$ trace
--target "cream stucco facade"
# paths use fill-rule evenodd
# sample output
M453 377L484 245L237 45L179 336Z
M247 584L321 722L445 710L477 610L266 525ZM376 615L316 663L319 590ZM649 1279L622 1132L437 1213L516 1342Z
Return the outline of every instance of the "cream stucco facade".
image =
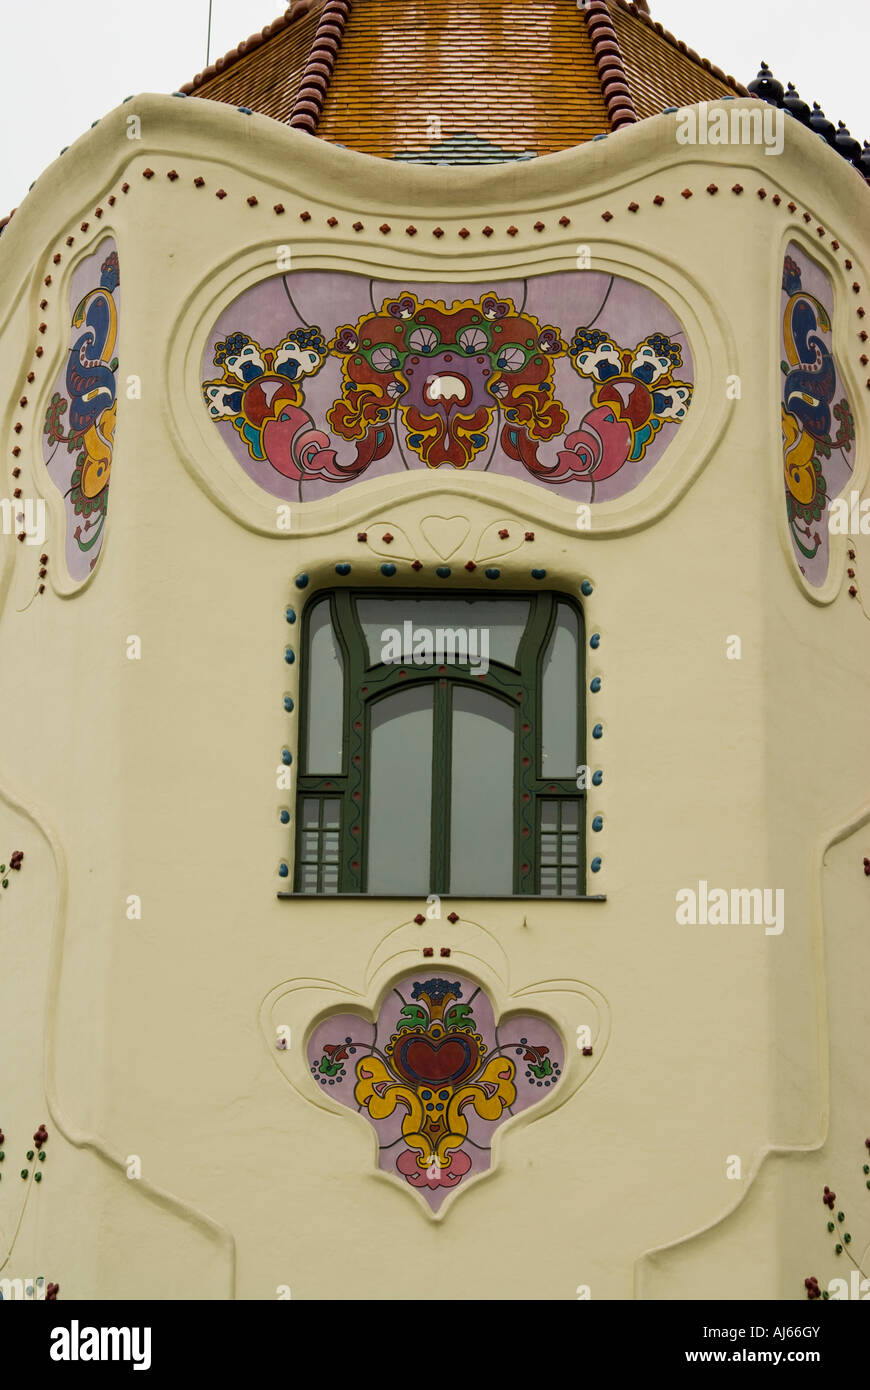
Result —
M840 1274L819 1197L828 1182L847 1206L857 1260L870 1240L861 1167L866 1126L866 1002L870 756L864 731L870 643L859 594L868 538L833 536L827 579L815 588L800 577L786 525L779 415L780 281L789 242L828 274L833 294L833 350L856 423L851 488L865 487L870 433L858 309L868 299L867 189L860 177L794 121L777 158L757 146L680 146L669 113L571 151L519 164L446 171L370 159L212 102L142 95L109 114L42 175L0 241L0 350L7 488L47 502L44 546L2 538L2 854L25 853L0 901L3 1175L0 1193L1 1276L44 1274L69 1298L354 1298L573 1299L802 1297L804 1276ZM521 479L444 468L392 474L293 507L289 532L272 497L239 468L202 406L201 360L208 331L227 303L271 273L284 246L294 267L453 283L573 271L582 245L594 266L653 290L683 324L694 362L695 399L659 463L630 494L593 506L590 529L578 529L576 504ZM299 610L349 562L352 585L381 585L383 562L423 561L402 585L431 588L431 569L453 555L497 564L511 591L550 585L583 603L587 646L587 722L603 729L588 758L605 776L589 793L595 900L445 900L442 919L414 923L426 900L278 897L293 877L292 827L283 824L282 749L296 754L299 662L286 664L288 604ZM497 1133L492 1171L453 1194L438 1214L376 1167L372 1129L312 1084L304 1041L329 1010L374 1011L394 981L424 968L423 946L487 988L497 1013L528 1007L553 1021L566 1046L562 1086ZM64 563L65 503L43 464L41 422L69 347L69 277L109 237L121 265L118 404L110 503L99 560L83 582ZM704 880L712 886L784 889L784 928L678 924L675 894ZM39 1188L17 1177L31 1131L44 1121L50 1134ZM498 529L533 532L535 544L499 549ZM40 550L49 553L46 589L33 600ZM426 1279L409 1289L406 1248ZM592 1055L574 1045L581 1026L591 1029Z

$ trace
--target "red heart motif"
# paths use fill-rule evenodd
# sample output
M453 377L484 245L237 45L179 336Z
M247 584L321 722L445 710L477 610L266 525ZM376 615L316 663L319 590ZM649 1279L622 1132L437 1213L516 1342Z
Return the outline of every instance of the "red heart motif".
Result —
M403 1037L394 1045L393 1062L397 1071L413 1084L458 1084L474 1071L478 1062L478 1052L469 1039L463 1035L452 1034L437 1042L413 1035Z

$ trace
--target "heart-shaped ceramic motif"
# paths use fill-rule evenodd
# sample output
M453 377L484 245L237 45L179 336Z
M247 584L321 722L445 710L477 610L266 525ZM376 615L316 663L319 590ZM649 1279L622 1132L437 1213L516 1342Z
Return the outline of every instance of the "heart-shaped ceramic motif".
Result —
M448 517L431 515L422 520L420 527L421 532L428 543L440 558L447 559L456 552L468 536L470 529L470 523L467 517L459 515Z
M479 1054L470 1039L462 1035L452 1034L436 1042L420 1036L406 1035L396 1042L393 1053L393 1067L413 1085L428 1083L432 1085L445 1084L456 1085L473 1072L479 1059Z

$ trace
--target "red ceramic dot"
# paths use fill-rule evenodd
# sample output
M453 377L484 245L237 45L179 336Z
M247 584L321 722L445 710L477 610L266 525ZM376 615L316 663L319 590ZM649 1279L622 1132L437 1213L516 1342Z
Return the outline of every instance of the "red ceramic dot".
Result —
M665 200L664 197L660 195L656 195L653 200L654 206L662 206Z
M146 168L143 172L143 178L150 180L154 176L154 172L151 168Z
M455 924L459 919L458 913L452 912L448 916L447 920L453 924Z
M514 236L518 234L518 227L511 225L507 230L507 235Z
M605 211L602 215L602 220L605 220L605 222L609 222L613 218L613 214L609 211Z
M433 229L433 236L440 239L444 234L444 230L440 226Z
M571 219L566 216L564 216L559 219L559 225L563 227L563 228L569 226Z
M419 925L422 925L426 920L423 914L418 913L414 918L414 922Z

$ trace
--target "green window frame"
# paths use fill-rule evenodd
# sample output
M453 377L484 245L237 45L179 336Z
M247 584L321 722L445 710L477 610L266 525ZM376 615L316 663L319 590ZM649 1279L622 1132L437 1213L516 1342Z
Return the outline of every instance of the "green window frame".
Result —
M369 797L371 778L372 712L377 702L415 686L431 686L433 714L429 874L416 893L370 891L374 897L444 896L491 897L491 893L450 889L453 695L461 686L483 690L513 710L512 893L494 896L577 898L586 897L586 792L576 777L543 777L543 669L563 604L576 615L576 768L586 763L585 630L582 607L571 596L555 591L487 593L476 591L349 589L327 589L312 597L303 613L294 879L294 896L368 895ZM490 658L486 674L473 674L469 664L373 662L356 602L367 599L482 601L521 600L529 609L512 665ZM319 694L312 689L311 632L314 615L322 622L322 605L326 605L343 671L341 769L329 773L308 769L306 760L311 709Z

